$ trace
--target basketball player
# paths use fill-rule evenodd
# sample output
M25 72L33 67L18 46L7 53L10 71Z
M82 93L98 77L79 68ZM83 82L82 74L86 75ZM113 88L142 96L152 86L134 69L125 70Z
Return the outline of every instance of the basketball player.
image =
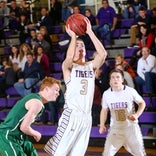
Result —
M14 107L10 111L4 122L0 124L0 155L5 156L36 156L38 155L32 144L28 139L28 136L32 136L37 142L41 139L41 134L37 131L31 128L31 125L34 120L41 114L44 108L44 104L48 102L49 101L55 101L59 94L60 86L61 86L59 81L55 79L50 77L47 77L42 80L39 93L32 93L26 96L17 102Z
M84 156L87 148L91 129L92 123L91 111L93 99L94 91L95 78L94 71L98 68L103 64L107 54L103 46L94 34L91 28L90 22L86 18L87 28L86 34L87 33L91 39L96 49L97 54L93 61L85 62L85 57L86 53L85 46L83 41L77 38L76 34L70 29L69 24L66 28L67 32L71 38L71 41L69 45L65 59L62 66L64 79L67 89L66 88L64 110L58 124L58 128L55 136L49 140L45 147L46 152L53 156L68 156L66 155L75 156Z
M111 87L103 93L102 102L102 108L100 116L100 127L99 131L101 134L105 132L106 128L105 124L107 117L107 113L109 109L110 111L111 118L110 123L110 127L108 135L106 139L105 146L103 154L103 156L114 156L121 147L124 146L128 152L135 156L145 156L146 154L144 148L142 136L139 125L138 124L138 118L142 113L143 112L145 107L145 103L141 96L136 92L136 90L130 87L123 85L124 79L124 77L122 71L118 69L115 69L110 72L110 85ZM138 106L138 110L136 111L135 112L134 101Z

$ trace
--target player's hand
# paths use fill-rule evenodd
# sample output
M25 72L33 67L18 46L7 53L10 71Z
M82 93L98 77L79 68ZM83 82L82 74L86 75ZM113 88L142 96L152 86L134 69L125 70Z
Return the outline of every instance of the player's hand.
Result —
M71 30L69 25L67 26L65 26L66 31L70 37L75 36L76 36L75 32Z
M100 134L102 134L106 132L106 127L104 126L100 126L99 131Z
M133 115L129 115L128 118L129 120L134 121L138 119L138 116L135 114L131 114Z
M39 141L41 138L41 133L40 133L36 131L35 135L32 137L37 141L35 142L39 142Z
M92 30L91 24L88 18L86 16L85 21L87 25L86 28L86 34L89 34L90 30L91 32Z

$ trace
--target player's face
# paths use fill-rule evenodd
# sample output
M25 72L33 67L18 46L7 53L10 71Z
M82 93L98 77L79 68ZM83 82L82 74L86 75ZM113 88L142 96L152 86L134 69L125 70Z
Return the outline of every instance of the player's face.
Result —
M113 89L113 87L118 87L122 86L124 80L123 79L122 75L121 74L117 72L113 72L110 77L110 85Z
M83 59L85 56L86 55L85 46L83 42L84 41L78 40L76 43L76 50L74 58L75 61L79 59Z
M47 92L46 96L46 100L49 101L56 101L56 100L59 95L59 91L60 89L58 84L52 84L54 85L50 87L46 87L46 92Z

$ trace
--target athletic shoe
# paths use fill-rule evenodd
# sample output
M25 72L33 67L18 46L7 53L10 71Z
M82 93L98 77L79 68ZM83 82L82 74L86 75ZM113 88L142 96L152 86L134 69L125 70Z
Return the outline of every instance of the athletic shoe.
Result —
M64 46L68 44L69 42L69 40L64 40L57 43L61 46Z

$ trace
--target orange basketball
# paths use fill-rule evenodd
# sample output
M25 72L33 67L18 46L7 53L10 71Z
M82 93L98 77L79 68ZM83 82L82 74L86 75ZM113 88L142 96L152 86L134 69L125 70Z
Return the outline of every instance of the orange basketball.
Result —
M76 34L76 35L80 36L85 34L86 30L86 26L87 26L85 19L86 17L81 14L74 14L70 16L69 16L66 22L66 26L68 26L69 25L71 30L75 32Z

